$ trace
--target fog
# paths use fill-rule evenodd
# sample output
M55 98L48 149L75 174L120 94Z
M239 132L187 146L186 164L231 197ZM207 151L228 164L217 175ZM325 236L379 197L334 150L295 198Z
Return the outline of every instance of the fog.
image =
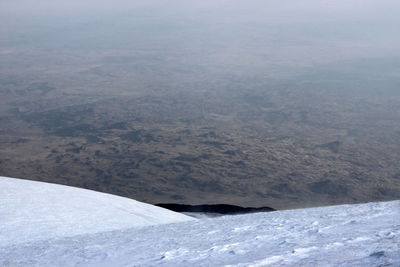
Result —
M396 165L400 157L400 30L400 1L356 0L325 1L321 0L182 1L128 1L0 0L0 137L2 151L0 155L0 175L51 181L115 193L154 203L175 202L190 204L222 203L282 208L400 198L400 173Z
M207 43L211 49L220 42L221 48L242 48L244 53L251 55L263 48L265 54L268 48L284 51L289 47L298 46L306 51L313 60L339 59L353 57L365 57L391 55L398 55L399 33L398 35L399 18L396 11L400 6L399 1L326 1L308 0L299 2L287 0L280 1L119 1L42 1L26 0L16 1L4 0L0 3L1 27L2 41L19 43L21 35L41 46L79 46L102 45L91 43L95 41L100 42L112 37L101 47L111 49L118 47L130 48L137 42L148 42L167 45L172 43L196 50L200 49L201 41ZM292 51L286 58L301 56L299 51ZM51 42L47 39L60 38L61 35L65 39Z

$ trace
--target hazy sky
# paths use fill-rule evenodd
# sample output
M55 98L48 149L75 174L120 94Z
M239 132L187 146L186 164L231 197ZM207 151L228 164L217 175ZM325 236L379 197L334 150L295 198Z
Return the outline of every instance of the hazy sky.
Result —
M161 48L168 52L169 47L177 48L192 54L214 55L215 60L231 60L247 62L257 65L257 61L267 58L276 64L295 64L312 64L369 57L400 57L400 17L397 12L400 8L400 0L341 0L337 1L317 0L258 0L242 1L208 0L204 1L180 0L162 1L158 0L138 1L118 0L114 1L98 0L94 1L62 0L1 0L0 5L0 48L23 46L30 48L35 47L46 49L52 48L119 49L133 49L150 47Z

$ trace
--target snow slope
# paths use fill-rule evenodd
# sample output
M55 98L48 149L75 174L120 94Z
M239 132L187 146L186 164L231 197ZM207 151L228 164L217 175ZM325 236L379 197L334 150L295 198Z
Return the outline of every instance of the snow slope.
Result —
M169 224L158 225L65 237L53 238L16 244L11 243L0 245L0 266L159 266L332 266L400 266L400 201L325 207L220 217ZM134 215L142 218L142 213L148 214L147 205L146 209L134 210ZM10 240L9 233L2 230L0 237ZM57 210L52 209L44 213L48 216ZM21 227L19 235L25 235L25 230ZM63 197L72 199L65 191ZM87 216L90 223L97 224ZM33 221L40 228L40 222ZM91 203L95 209L97 203ZM103 205L108 205L104 199Z
M128 228L146 226L156 224L193 220L190 217L164 209L130 199L88 190L53 184L12 178L0 177L0 246L44 239L56 238Z

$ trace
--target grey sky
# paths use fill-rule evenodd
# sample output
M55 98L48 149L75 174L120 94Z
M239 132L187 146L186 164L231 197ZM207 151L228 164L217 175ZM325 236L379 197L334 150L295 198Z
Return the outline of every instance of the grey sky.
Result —
M242 1L208 0L204 1L180 0L163 1L159 0L141 1L118 0L114 1L98 0L81 1L47 0L38 1L30 0L2 0L0 4L0 45L51 47L85 47L94 49L98 46L109 49L132 49L154 45L167 48L176 47L195 53L214 54L214 60L231 60L249 62L255 66L266 58L275 64L296 64L305 65L325 63L332 61L354 59L368 57L385 57L400 56L400 17L397 13L400 8L400 2L395 0L341 0L337 1L317 0L258 0Z

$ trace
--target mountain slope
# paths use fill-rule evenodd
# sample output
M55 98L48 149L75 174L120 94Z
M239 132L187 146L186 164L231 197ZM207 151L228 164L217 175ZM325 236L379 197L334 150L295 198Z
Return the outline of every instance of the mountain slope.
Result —
M186 222L120 230L30 242L0 246L0 265L9 266L190 266L400 266L400 201L373 203L270 212L196 220ZM132 211L138 216L142 216L142 212L148 213L146 209ZM8 233L2 231L2 235L7 237ZM23 230L20 235L26 235Z
M47 239L56 238L128 228L145 226L163 223L168 223L192 220L190 217L164 209L130 199L83 189L47 183L24 180L12 178L0 177L0 246Z

